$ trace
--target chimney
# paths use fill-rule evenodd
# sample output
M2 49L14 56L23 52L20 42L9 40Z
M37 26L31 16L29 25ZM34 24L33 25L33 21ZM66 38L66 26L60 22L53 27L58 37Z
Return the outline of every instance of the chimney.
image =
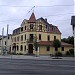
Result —
M47 22L47 18L45 18L46 23Z

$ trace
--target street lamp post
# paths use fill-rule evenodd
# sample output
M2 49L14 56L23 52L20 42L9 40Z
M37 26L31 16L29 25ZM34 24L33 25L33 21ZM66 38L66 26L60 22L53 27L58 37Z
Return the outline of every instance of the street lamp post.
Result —
M2 48L1 53L3 56L4 48L3 42L4 36L4 27L2 30Z
M75 56L75 16L72 16L71 19L71 23L73 30L74 42L74 58Z
M10 25L7 25L7 32L6 43L6 52L5 52L7 56L8 48L8 26Z

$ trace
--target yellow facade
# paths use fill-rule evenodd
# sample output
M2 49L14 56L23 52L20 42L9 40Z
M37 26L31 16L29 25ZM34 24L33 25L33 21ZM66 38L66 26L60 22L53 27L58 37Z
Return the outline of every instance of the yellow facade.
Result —
M51 50L47 51L47 47L45 46L41 46L40 49L39 54L42 55L55 55L56 52L54 47L52 46L50 46L50 49ZM63 52L61 48L62 47L58 48L58 52L60 52L65 55L68 50L69 52L69 49L73 49L73 47L64 47L64 51Z
M13 31L12 37L10 41L9 42L11 46L11 52L14 53L12 52L16 53L29 54L36 54L37 53L39 55L43 54L46 55L54 55L55 54L55 50L53 46L51 44L50 47L49 51L47 51L47 46L48 44L47 43L43 45L40 44L40 47L39 45L36 51L34 44L35 38L36 37L37 38L36 42L38 43L43 42L54 41L54 39L59 39L57 40L61 41L61 33L58 28L58 27L48 23L46 19L40 18L36 20L34 13L32 13L31 18L30 16L29 20L24 19L20 27L14 30ZM62 52L61 48L58 49L59 51L65 54L66 51L72 48L70 47L66 47L65 45L64 50L64 52Z
M54 48L51 44L50 49L48 52L47 49L47 45L40 45L37 50L38 51L35 50L34 43L34 37L37 36L37 42L46 41L50 41L54 41L54 39L59 39L57 40L61 41L61 34L59 30L56 26L52 25L51 25L47 22L48 21L42 18L39 19L35 21L35 16L33 12L29 20L23 20L23 21L20 28L17 28L17 31L16 28L13 32L12 39L12 53L15 49L15 53L19 53L26 54L30 53L31 54L36 54L37 52L38 56L40 54L47 54L45 55L53 54L54 56L55 52ZM67 50L72 49L69 47L65 47L64 49L64 53L63 51L64 54ZM58 51L62 52L61 48L59 48ZM49 40L48 40L48 36L49 36ZM29 38L32 37L32 39ZM33 19L34 17L34 21ZM32 24L32 28L31 26ZM51 29L52 27L52 31ZM19 37L19 41L18 39ZM18 49L17 47L18 45Z

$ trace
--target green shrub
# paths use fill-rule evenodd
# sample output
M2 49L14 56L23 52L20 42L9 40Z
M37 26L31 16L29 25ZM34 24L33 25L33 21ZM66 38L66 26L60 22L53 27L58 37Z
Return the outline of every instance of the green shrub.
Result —
M17 53L17 55L24 55L21 53Z
M71 55L74 55L74 49L70 49L69 51Z
M70 52L68 51L66 51L66 55L70 55Z
M62 53L61 52L57 52L56 51L55 56L62 56Z

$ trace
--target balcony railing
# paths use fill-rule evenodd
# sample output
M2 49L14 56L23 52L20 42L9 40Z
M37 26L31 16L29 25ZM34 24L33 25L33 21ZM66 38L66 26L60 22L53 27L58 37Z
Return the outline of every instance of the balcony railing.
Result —
M34 41L34 40L30 38L28 39L27 40L28 43L33 43Z

